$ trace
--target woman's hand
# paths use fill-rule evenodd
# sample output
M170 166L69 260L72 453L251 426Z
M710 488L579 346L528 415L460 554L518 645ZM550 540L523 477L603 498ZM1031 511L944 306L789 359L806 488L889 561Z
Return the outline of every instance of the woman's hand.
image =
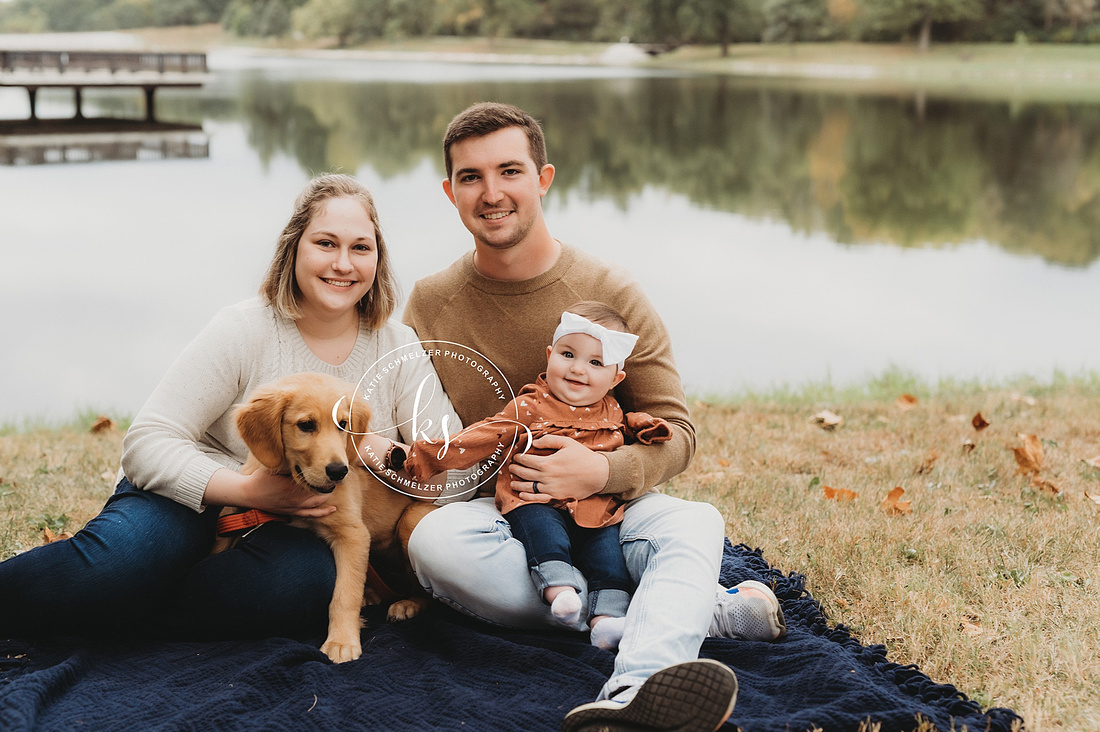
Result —
M555 450L553 454L542 456L526 453L515 456L511 468L512 478L511 487L523 501L544 503L554 499L574 498L582 499L598 493L607 484L610 469L608 459L602 454L591 450L573 439L558 435L548 435L535 440L531 445L536 448Z
M274 474L264 468L246 476L225 468L215 471L208 483L203 500L204 504L253 508L277 514L307 518L320 518L336 511L336 506L327 504L331 494L320 494L308 488L301 487L289 477Z

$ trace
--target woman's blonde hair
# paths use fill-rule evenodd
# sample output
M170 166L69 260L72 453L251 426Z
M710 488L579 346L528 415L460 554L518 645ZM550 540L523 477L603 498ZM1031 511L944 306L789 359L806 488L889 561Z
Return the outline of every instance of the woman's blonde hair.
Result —
M395 309L398 299L398 288L379 222L373 198L367 189L352 177L341 174L327 174L311 180L296 199L293 213L278 239L275 254L260 288L260 296L281 315L295 321L303 315L300 305L301 292L295 279L295 264L300 240L310 221L321 211L328 200L344 197L353 198L362 204L374 226L377 245L377 262L375 278L371 288L358 304L358 308L372 330L383 326Z

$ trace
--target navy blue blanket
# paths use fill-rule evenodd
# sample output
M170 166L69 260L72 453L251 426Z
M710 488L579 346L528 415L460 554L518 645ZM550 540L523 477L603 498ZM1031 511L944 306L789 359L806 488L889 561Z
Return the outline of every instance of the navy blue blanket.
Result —
M0 639L0 730L288 730L318 729L517 731L557 730L568 709L593 699L612 669L613 654L593 648L579 633L509 631L492 628L438 605L411 621L390 625L369 609L361 660L333 666L318 649L320 638L310 643L287 639L229 642L162 642L52 641L40 644ZM862 646L841 627L829 626L817 602L805 592L803 577L771 569L757 551L727 543L721 575L726 585L753 578L774 586L788 620L788 637L772 644L708 638L700 655L725 662L736 671L741 691L726 730L781 732L813 729L855 731L863 720L880 723L882 730L912 730L921 716L943 729L1008 731L1017 717L1010 709L982 709L950 685L936 684L914 667L889 663L883 646Z

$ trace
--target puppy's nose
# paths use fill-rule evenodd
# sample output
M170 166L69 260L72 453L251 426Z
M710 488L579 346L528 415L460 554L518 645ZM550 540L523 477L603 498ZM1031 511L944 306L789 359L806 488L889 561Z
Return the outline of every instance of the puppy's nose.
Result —
M334 462L326 465L326 474L331 481L338 482L346 476L348 472L348 467L345 463Z

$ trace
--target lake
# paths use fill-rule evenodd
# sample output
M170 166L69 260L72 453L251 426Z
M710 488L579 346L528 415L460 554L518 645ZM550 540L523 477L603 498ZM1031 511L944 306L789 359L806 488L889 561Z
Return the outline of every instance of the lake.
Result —
M987 380L1100 370L1100 110L1097 104L1029 104L799 90L772 83L603 68L275 58L228 50L209 55L216 79L201 90L158 91L158 118L203 126L190 159L148 149L131 160L0 166L0 337L0 422L67 418L84 408L125 416L136 411L178 353L221 306L253 295L298 191L313 173L336 170L356 175L374 191L405 295L416 279L451 263L471 244L442 188L441 133L451 117L471 102L492 99L517 103L543 121L557 178L543 205L555 236L627 267L644 286L667 322L686 389L702 397L816 382L855 383L897 368L931 382L944 377ZM85 115L142 117L140 92L86 91ZM72 93L41 91L39 116L71 116ZM29 108L22 90L0 90L0 118L25 118Z

